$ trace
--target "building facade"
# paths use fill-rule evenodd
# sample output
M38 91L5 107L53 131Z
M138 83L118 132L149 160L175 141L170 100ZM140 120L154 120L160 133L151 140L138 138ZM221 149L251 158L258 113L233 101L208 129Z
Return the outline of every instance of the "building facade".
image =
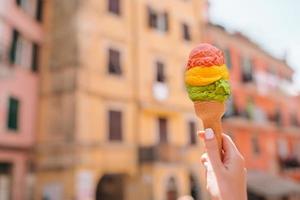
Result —
M43 35L42 28L40 24L41 18L41 9L42 3L38 0L31 0L27 1L23 0L1 0L0 3L0 200L17 200L33 198L33 178L32 174L33 170L33 158L32 151L36 129L36 122L38 91L39 50L43 39Z
M200 125L194 114L192 103L188 100L182 76L189 51L201 40L203 24L205 17L204 1L195 0L186 1L178 0L153 1L141 0L93 0L87 1L70 0L66 1L52 0L45 4L44 26L46 33L40 72L41 86L38 135L36 152L37 182L36 199L97 199L133 200L137 199L174 200L183 195L189 195L197 199L207 199L199 158L201 154L201 146L194 133Z
M299 99L292 94L291 88L293 71L284 60L277 59L264 51L264 50L241 34L237 33L230 34L223 27L216 25L208 24L205 29L205 40L219 47L224 50L227 64L230 68L232 92L232 97L227 106L227 112L224 118L224 130L232 136L241 152L245 157L248 172L249 199L280 199L284 198L289 199L300 197L291 195L295 193L299 195L299 191L292 186L291 189L282 177L291 178L299 182L300 164L299 156L300 138L300 114L299 107L300 103ZM267 192L265 193L256 190L255 184ZM282 192L275 192L277 196L270 195L277 190ZM291 185L297 186L293 182Z

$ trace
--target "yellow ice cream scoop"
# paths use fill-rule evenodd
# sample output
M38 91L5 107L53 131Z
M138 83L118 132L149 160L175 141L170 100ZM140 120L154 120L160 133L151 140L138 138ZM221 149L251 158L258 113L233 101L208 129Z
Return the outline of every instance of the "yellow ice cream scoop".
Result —
M229 76L229 74L227 68L225 64L219 66L201 67L203 66L195 67L191 68L185 72L185 83L190 86L205 86L210 84L216 81L221 79L228 80Z

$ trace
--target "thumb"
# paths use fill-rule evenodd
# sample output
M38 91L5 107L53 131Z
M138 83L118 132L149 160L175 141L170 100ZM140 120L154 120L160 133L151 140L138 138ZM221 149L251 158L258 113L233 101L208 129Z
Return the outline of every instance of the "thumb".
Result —
M215 169L223 167L219 152L218 145L215 135L212 129L210 128L208 128L204 131L200 132L201 137L202 136L207 153L208 159L210 160L212 167L213 168Z

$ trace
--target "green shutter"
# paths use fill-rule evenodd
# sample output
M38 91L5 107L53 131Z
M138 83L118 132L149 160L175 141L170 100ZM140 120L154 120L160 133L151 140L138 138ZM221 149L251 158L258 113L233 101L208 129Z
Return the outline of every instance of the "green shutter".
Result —
M18 129L18 121L19 105L19 100L15 98L10 97L9 100L8 118L7 126L9 128L7 129L16 130Z
M10 63L14 64L16 61L17 48L19 37L19 33L15 30L13 30L12 39L10 49L9 55Z

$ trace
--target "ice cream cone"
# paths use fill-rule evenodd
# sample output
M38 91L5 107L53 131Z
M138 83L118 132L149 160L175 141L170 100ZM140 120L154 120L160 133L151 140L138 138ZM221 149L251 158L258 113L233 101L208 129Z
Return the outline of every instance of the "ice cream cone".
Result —
M202 121L204 128L212 128L218 143L218 149L222 158L222 128L221 119L225 111L225 101L230 97L230 92L229 73L225 61L223 52L219 49L209 44L204 43L200 44L191 51L186 68L185 75L185 82L187 91L190 99L194 102L194 106L196 114Z
M212 101L194 101L194 106L196 114L202 121L204 128L212 128L213 130L218 143L218 147L221 156L222 150L222 128L221 119L225 111L225 104L224 102Z

